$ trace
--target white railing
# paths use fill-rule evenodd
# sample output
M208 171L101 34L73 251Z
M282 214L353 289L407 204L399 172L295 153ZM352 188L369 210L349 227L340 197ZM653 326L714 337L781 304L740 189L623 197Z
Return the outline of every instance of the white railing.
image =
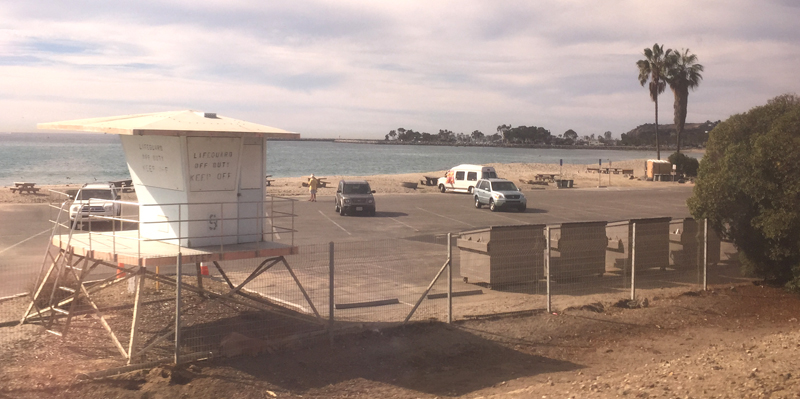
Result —
M54 225L53 237L58 240L58 246L68 239L72 230L88 226L87 231L80 231L84 239L88 240L88 250L93 250L93 242L99 237L106 237L110 239L111 253L116 255L118 248L118 240L130 242L135 241L137 256L142 254L142 242L160 242L178 245L182 245L194 239L213 240L219 242L220 252L224 252L226 245L235 245L237 240L227 240L235 237L259 235L260 239L254 241L279 241L294 246L295 222L295 199L268 195L264 201L241 201L219 202L150 204L118 200L92 199L87 200L73 221L70 216L70 210L74 201L68 193L50 190L51 195L59 199L50 202L50 207L58 211L58 216L50 220ZM118 204L120 211L119 216L107 216L92 214L90 209L88 216L82 213L85 208L91 209L92 203ZM261 227L250 233L225 232L225 223L235 222L237 227L241 222L253 221ZM162 220L141 221L140 213L151 207L159 207L161 212L178 216ZM218 228L206 230L203 235L187 235L187 224L209 222L219 223ZM188 217L189 211L198 207L219 209L213 220ZM239 217L238 207L243 205L251 205L263 210L255 216ZM143 227L151 225L165 225L166 233L156 237L151 234L142 234ZM237 208L236 216L225 216L226 206ZM95 227L101 223L111 228L107 231L97 231ZM130 244L125 244L125 248L130 248ZM135 206L135 212L130 209Z

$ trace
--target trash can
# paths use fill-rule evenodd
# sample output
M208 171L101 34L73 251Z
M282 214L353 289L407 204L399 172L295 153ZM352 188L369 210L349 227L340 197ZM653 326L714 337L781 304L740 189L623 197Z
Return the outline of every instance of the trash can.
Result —
M631 252L630 250L633 239L633 224L636 223L636 239L635 243L636 261L636 269L639 270L654 268L664 269L669 266L669 226L671 218L665 217L663 218L655 218L633 219L629 220L628 243L628 250L626 266L626 270L629 270L631 265Z
M544 274L545 225L495 226L461 232L456 244L460 251L460 272L465 281L473 283L485 283L491 286L532 282L541 279Z
M572 188L573 186L573 180L570 180L563 179L559 180L556 180L557 186L557 188Z
M551 264L551 277L556 280L564 280L575 279L587 276L601 276L605 273L606 249L608 242L606 231L607 222L588 222L562 223L560 229L554 230L561 234L557 241L551 243L552 247Z
M670 235L677 238L669 240L680 245L681 250L671 250L670 255L676 268L695 268L701 266L703 261L704 240L703 223L699 222L692 218L685 218L683 221L683 227L677 236ZM708 236L708 264L711 265L717 264L720 260L720 240L719 236L713 229L709 229Z

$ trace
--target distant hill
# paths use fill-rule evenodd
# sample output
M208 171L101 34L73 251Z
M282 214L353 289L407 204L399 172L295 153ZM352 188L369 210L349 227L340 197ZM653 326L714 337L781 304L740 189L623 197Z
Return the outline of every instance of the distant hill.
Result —
M703 123L686 123L683 131L681 135L681 148L704 147L708 139L708 134L720 121L713 122L707 121ZM655 144L655 133L654 124L643 124L633 129L626 133L621 134L620 144L639 146L644 145L651 146ZM674 124L659 124L659 133L662 147L676 147L676 129Z

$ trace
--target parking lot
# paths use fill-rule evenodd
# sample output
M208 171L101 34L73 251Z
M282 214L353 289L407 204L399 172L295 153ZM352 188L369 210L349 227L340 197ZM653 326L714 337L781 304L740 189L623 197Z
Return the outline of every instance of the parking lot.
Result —
M475 209L470 195L453 193L441 194L376 194L377 216L341 216L334 211L333 196L319 196L318 202L310 202L300 197L295 204L295 245L301 246L334 242L381 241L403 238L426 237L496 225L535 224L549 224L584 221L612 221L638 218L667 216L677 218L689 216L685 201L691 194L691 186L655 182L653 188L604 188L549 190L524 190L529 207L523 214L515 211L493 212L485 208ZM46 248L51 226L48 220L55 216L45 204L1 204L0 219L4 221L0 226L0 274L4 277L0 286L0 293L9 294L24 290L32 273L38 271ZM135 207L128 207L123 213L135 212Z
M376 217L362 216L340 216L334 212L333 197L319 197L318 202L299 201L296 205L297 215L295 225L298 232L295 238L299 244L409 237L408 236L454 232L496 225L533 224L552 224L566 222L593 221L611 221L651 217L689 217L686 200L691 194L691 187L656 183L654 188L614 188L547 190L523 190L528 200L528 208L523 214L515 211L492 212L486 208L474 209L471 195L454 193L418 195L412 194L376 195L377 213Z

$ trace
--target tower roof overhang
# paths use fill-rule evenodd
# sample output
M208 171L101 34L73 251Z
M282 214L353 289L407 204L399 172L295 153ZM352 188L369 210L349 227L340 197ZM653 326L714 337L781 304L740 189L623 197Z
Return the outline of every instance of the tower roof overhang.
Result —
M42 129L78 131L126 135L165 135L169 136L182 135L221 136L240 135L244 134L269 138L296 139L301 135L286 130L230 118L212 113L188 110L81 119L37 124L37 128Z

